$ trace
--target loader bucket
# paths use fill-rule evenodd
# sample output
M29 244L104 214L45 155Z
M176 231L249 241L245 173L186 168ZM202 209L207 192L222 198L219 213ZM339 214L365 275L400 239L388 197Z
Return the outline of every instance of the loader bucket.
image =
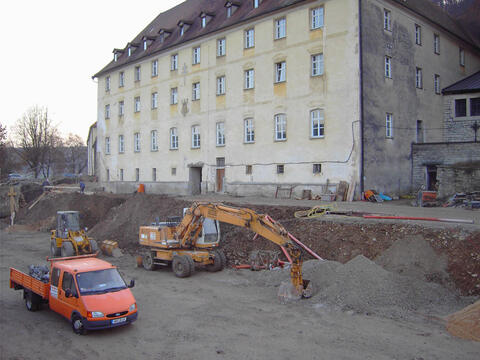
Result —
M291 282L282 282L279 288L277 295L281 303L285 303L298 300L302 298L311 298L313 291L312 286L309 280L303 280L303 287L298 288L294 286Z

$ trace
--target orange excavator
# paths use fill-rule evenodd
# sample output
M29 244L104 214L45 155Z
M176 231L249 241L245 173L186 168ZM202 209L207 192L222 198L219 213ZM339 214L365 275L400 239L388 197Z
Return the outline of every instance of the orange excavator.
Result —
M220 239L218 221L246 228L284 248L291 258L290 278L291 282L282 284L279 290L279 295L282 299L311 296L312 290L309 280L304 280L302 276L302 252L300 247L289 238L287 230L281 225L270 220L267 215L259 214L249 208L237 208L217 203L211 203L197 202L187 209L183 218L179 221L162 222L140 227L139 236L139 243L147 248L142 254L142 262L145 269L152 270L158 265L171 265L174 273L178 277L189 277L194 271L196 265L202 265L212 271L219 271L225 266L226 260L225 256L221 250L217 249Z

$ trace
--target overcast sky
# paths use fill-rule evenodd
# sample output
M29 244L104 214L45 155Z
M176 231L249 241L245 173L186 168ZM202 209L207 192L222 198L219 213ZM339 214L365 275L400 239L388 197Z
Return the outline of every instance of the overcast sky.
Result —
M0 5L0 37L1 41L0 60L0 123L9 129L32 105L48 107L50 116L64 135L71 132L79 135L86 141L89 127L97 120L97 84L91 79L92 75L105 66L113 57L112 48L122 48L140 32L160 13L184 1L182 0L88 0L78 1L56 0L19 0L15 1L2 1Z

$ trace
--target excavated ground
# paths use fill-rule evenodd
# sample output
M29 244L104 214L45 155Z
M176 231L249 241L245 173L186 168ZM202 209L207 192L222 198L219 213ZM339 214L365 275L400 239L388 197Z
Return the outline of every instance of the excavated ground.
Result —
M464 295L480 295L480 231L466 229L462 227L434 228L403 223L367 222L352 221L349 217L336 222L321 218L307 219L294 217L294 212L305 207L284 206L247 205L241 204L260 213L267 213L282 224L291 233L325 259L345 264L359 255L371 260L375 260L389 270L402 274L423 269L418 275L421 279L457 289ZM117 241L121 248L133 254L138 252L138 227L152 222L156 219L164 220L170 216L180 216L184 207L190 206L191 202L171 197L150 194L118 195L106 194L82 195L78 193L68 194L52 194L45 197L28 212L25 206L18 215L18 222L24 230L49 231L55 227L55 215L57 210L77 210L81 212L82 225L89 228L89 235L100 241L108 239ZM250 252L257 249L278 250L276 245L264 239L252 240L254 235L249 230L222 223L221 228L222 233L221 246L224 250L230 265L248 263ZM388 251L398 253L398 257L402 259L402 264L393 264L385 259L388 255ZM408 246L398 246L406 242ZM397 245L397 249L391 245Z

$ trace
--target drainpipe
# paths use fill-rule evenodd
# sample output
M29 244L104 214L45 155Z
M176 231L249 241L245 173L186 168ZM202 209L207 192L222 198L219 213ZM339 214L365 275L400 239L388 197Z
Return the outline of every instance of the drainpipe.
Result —
M362 0L359 0L358 4L359 6L359 60L360 76L359 74L360 88L360 142L361 154L360 165L360 192L364 192L364 130L364 107L363 84L363 62L362 39Z

